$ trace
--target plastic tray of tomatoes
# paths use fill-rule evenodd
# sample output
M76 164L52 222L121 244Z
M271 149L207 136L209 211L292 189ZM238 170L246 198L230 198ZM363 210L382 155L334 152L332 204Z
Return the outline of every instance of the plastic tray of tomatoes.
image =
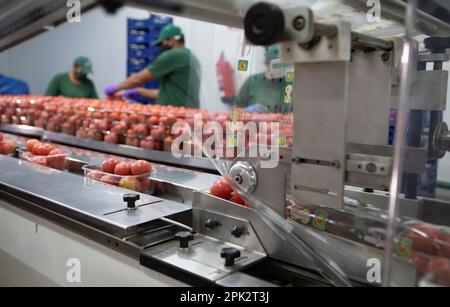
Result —
M104 136L103 132L97 129L94 129L81 127L77 130L76 135L79 139L80 138L88 139L96 141L100 141L100 142L104 140Z
M95 165L88 165L83 167L84 172L87 184L94 187L99 183L103 183L130 190L141 193L149 194L153 194L155 190L155 182L152 178L153 171L146 173L138 175L119 175L112 173L103 171L103 168Z
M416 265L417 273L420 278L428 278L430 282L440 286L450 287L450 229L446 227L438 226L416 221L410 221L406 226L404 230L400 233L397 245L397 250L401 248L401 256L409 258L410 261Z
M68 153L63 153L46 155L34 155L33 153L26 151L19 152L19 159L26 161L43 166L59 170L63 170L67 168L67 163Z

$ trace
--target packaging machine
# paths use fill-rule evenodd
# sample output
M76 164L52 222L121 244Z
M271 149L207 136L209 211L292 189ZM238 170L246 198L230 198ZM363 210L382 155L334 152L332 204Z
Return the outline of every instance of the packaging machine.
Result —
M409 141L423 132L408 128L408 137L404 135L407 111L440 112L446 110L448 74L441 65L448 60L450 25L414 7L416 2L386 1L382 6L382 22L370 28L361 20L366 15L361 1L298 1L225 1L100 1L110 12L127 3L174 14L243 28L248 42L258 47L280 43L281 61L295 66L293 102L294 139L293 146L277 151L277 168L263 168L261 161L268 158L262 155L250 158L242 154L231 160L208 157L185 157L176 159L168 153L147 151L127 146L106 144L24 126L2 125L0 130L15 134L31 136L66 145L71 155L69 173L50 170L8 157L0 157L0 198L2 202L2 238L21 232L8 219L35 224L38 234L37 217L60 226L47 226L62 237L71 231L70 238L77 241L79 235L100 245L83 242L82 252L72 251L74 259L83 253L97 256L88 261L89 270L105 274L115 281L120 270L129 270L130 274L125 273L123 283L138 281L147 285L272 286L352 286L356 285L381 286L449 285L445 268L449 261L450 202L416 196L418 184L409 184L426 171L428 163L443 157L450 150L448 126L441 120L430 120L427 147ZM166 187L160 195L139 195L138 210L128 210L123 198L125 189L86 185L86 179L76 174L80 165L97 162L105 157L92 150L173 166L157 165L156 180ZM63 275L49 273L50 269L24 255L28 250L9 239L2 239L2 252L18 259L54 282L67 285ZM220 175L226 178L252 208L241 207L208 194L209 188ZM400 110L394 146L389 144L389 117L391 108ZM110 266L111 274L101 265L95 269L92 263L109 263L111 257L122 264L119 269ZM53 245L48 253L64 260L68 253L55 251ZM372 263L379 263L380 275L370 275ZM84 285L97 284L101 278L91 275ZM432 263L441 263L441 273L432 270ZM400 193L402 177L408 183L404 193ZM30 232L24 232L25 241L33 237ZM77 244L69 242L65 247L73 248ZM125 261L115 251L128 256ZM83 147L81 156L74 152ZM49 234L43 242L52 240Z

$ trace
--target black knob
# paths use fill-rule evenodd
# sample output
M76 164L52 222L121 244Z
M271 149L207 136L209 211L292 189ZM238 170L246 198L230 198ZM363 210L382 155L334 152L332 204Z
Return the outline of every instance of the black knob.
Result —
M427 49L432 50L441 50L444 54L446 49L450 48L450 37L429 37L424 40L424 44Z
M205 224L205 227L209 229L214 229L218 227L219 225L220 227L220 223L218 222L214 219L208 219Z
M128 203L127 204L127 208L130 209L136 209L136 202L140 200L140 196L139 194L131 193L129 194L125 194L123 197L124 202Z
M245 229L243 227L235 226L231 231L231 233L234 237L239 238L244 234Z
M225 265L226 267L233 266L235 263L235 259L241 257L241 253L238 249L234 248L223 248L221 252L221 258L224 258L225 260Z
M189 248L189 243L194 240L194 235L190 232L178 232L175 236L175 237L180 243L180 248L184 249Z
M256 45L261 45L268 46L275 43L283 36L285 29L285 23L284 14L280 7L274 4L261 2L256 4L249 9L246 15L244 22L245 33L248 41Z

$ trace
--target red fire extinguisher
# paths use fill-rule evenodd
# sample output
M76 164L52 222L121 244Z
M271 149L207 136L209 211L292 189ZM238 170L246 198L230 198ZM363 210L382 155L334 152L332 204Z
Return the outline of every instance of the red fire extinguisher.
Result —
M223 102L228 103L232 102L235 98L235 94L233 74L233 70L232 66L229 61L225 57L224 53L223 51L217 64L217 72L219 81L219 85L222 96L221 98Z

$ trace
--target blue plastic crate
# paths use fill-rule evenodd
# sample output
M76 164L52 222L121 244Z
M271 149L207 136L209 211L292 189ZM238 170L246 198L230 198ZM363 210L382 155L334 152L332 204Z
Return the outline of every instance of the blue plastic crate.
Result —
M173 19L172 17L157 15L152 15L150 18L151 24L154 25L162 25L164 26L173 23Z
M173 23L173 18L159 15L151 15L149 19L144 20L128 19L128 55L127 68L128 76L134 73L136 73L146 68L160 55L160 48L151 46L151 43L159 38L161 29L167 25ZM146 88L153 89L160 87L160 82L156 80L145 85ZM136 101L143 103L154 103L156 102L149 99L140 99Z
M152 27L153 23L151 19L140 20L134 19L128 19L128 29L148 29Z
M128 34L129 37L134 36L138 36L147 35L151 32L147 29L129 29Z
M136 44L145 43L150 45L154 40L155 40L153 35L149 33L148 33L144 35L129 35L128 38L128 43L131 44Z
M134 66L148 65L150 64L150 60L148 58L142 57L144 58L129 58L129 65Z
M154 50L148 49L137 50L133 49L129 49L128 52L128 57L131 58L146 58L150 60L150 61L154 61L159 55L160 51L156 52Z
M142 64L140 65L128 65L128 72L129 74L134 73L135 73L139 72L148 67L148 64Z

